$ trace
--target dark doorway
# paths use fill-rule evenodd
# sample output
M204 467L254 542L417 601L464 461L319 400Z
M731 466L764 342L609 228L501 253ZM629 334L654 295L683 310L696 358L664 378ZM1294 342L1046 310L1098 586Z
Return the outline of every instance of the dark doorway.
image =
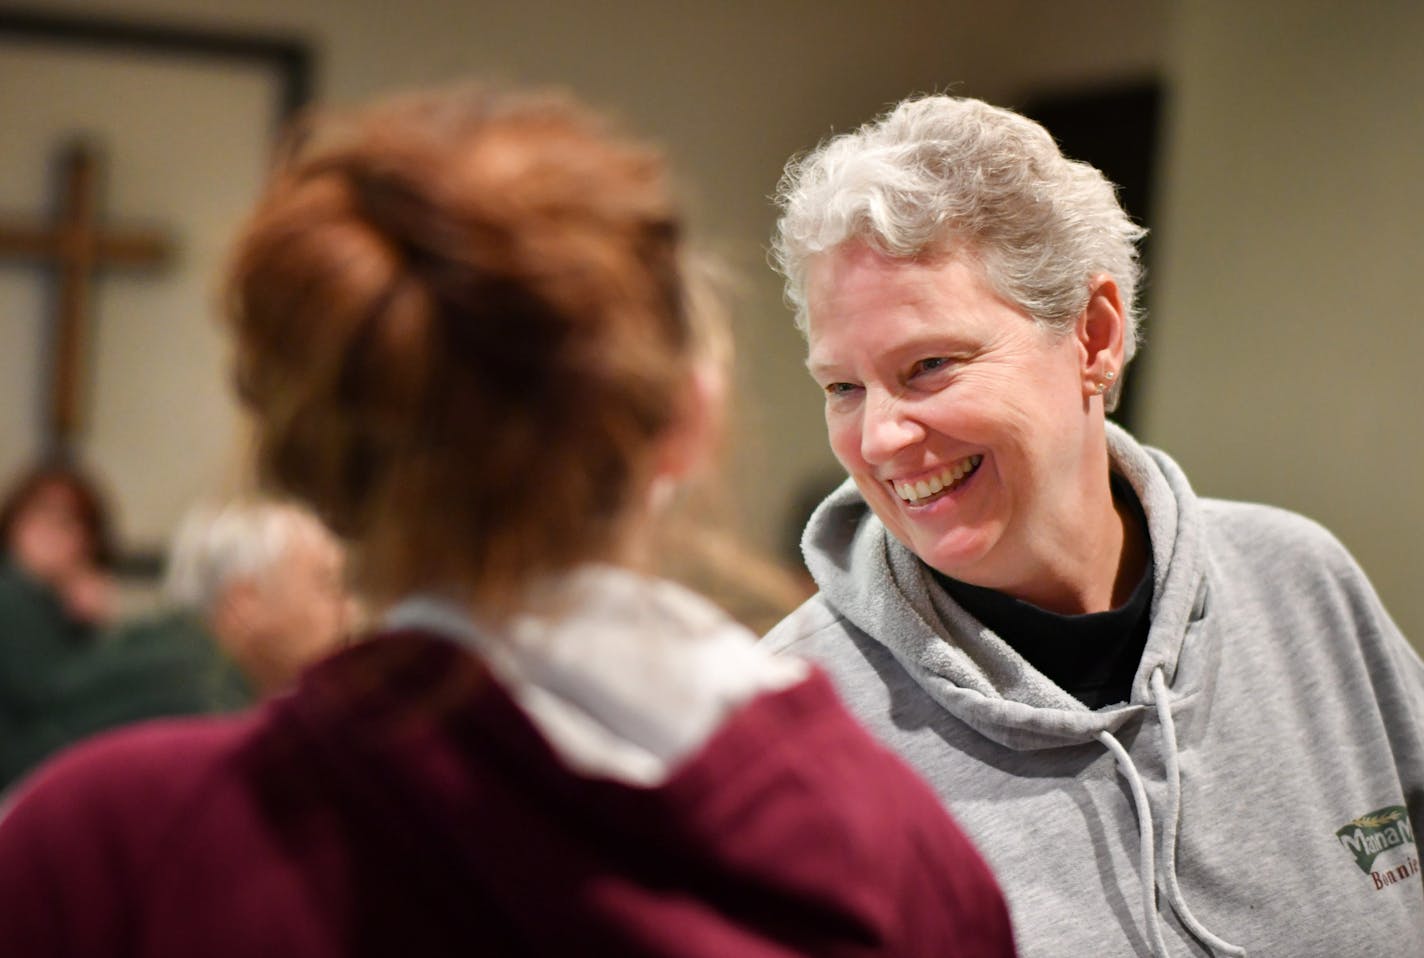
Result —
M1027 97L1020 111L1044 125L1051 132L1066 155L1098 167L1119 189L1122 203L1134 221L1150 229L1154 226L1153 204L1162 97L1161 84L1154 79L1135 83ZM1112 417L1127 429L1133 429L1134 398L1149 371L1146 349L1134 360L1118 407ZM1143 320L1139 341L1141 345L1150 331L1152 236L1151 232L1141 243L1142 260L1148 272L1137 294Z

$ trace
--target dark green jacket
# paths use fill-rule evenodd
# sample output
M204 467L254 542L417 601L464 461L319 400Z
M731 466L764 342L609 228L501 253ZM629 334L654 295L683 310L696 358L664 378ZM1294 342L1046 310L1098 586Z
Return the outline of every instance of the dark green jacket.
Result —
M0 560L0 789L5 786L50 750L47 744L61 734L56 725L70 668L94 650L97 634L95 627L71 618L52 589L28 576L7 562Z
M149 718L233 711L251 704L255 698L247 681L220 649L198 617L185 611L170 611L122 624L96 644L89 654L72 659L63 677L61 724L70 742L113 727Z
M122 624L102 635L93 627L68 618L55 595L10 567L0 567L0 791L16 781L48 755L101 731L149 718L230 711L250 705L254 698L251 688L193 614L172 611Z

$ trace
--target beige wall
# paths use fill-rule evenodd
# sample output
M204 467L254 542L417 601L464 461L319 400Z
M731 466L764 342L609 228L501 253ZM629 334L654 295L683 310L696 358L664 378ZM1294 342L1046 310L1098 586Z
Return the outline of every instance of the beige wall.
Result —
M567 86L663 141L684 177L700 239L728 260L742 280L738 319L741 429L734 438L732 491L750 530L767 545L781 540L783 516L799 481L836 469L825 448L819 396L802 370L802 345L781 304L779 286L765 265L765 246L774 218L769 199L785 159L835 129L846 129L913 90L947 89L1005 100L1046 85L1143 75L1163 60L1165 3L1160 0L1074 0L1051 4L1029 0L995 3L906 0L895 4L794 0L601 0L597 3L555 0L485 3L455 0L243 0L48 0L47 8L97 14L103 12L196 25L300 32L318 42L322 94L343 102L389 89L474 75ZM211 449L195 457L149 456L152 487L181 491L126 503L126 529L150 541L170 520L195 482L175 483L174 468L205 479L224 471ZM182 375L213 388L203 402L222 401L220 373L206 354ZM137 380L168 375L137 351L129 374ZM247 200L250 183L233 182L229 199ZM224 416L214 415L215 432L231 430ZM219 99L209 109L219 116L226 107Z
M1407 636L1424 646L1424 591L1413 581L1424 569L1424 496L1419 483L1424 467L1424 379L1419 371L1424 342L1417 285L1424 272L1424 62L1424 5L1408 0L1351 3L1310 0L1282 3L1193 0L1182 5L1171 43L1175 99L1162 191L1155 307L1140 433L1177 456L1200 493L1283 504L1324 522L1354 551Z

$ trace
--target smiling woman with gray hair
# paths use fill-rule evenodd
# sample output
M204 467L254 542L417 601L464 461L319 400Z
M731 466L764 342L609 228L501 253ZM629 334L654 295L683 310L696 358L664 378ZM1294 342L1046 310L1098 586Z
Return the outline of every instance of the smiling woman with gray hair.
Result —
M780 189L782 213L773 249L809 347L808 369L823 392L830 446L851 478L812 515L802 546L820 592L769 635L767 644L823 663L865 723L927 775L1001 876L1024 956L1371 954L1424 939L1415 825L1424 820L1424 668L1345 549L1318 524L1275 508L1197 498L1176 463L1107 421L1136 348L1139 235L1099 171L1063 157L1046 130L1019 115L972 100L933 95L914 100L790 163Z

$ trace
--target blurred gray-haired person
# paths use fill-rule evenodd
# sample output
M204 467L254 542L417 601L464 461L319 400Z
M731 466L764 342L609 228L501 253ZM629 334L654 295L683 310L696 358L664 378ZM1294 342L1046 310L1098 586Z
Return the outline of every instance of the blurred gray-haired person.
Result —
M185 520L174 539L165 586L166 596L173 605L198 612L222 652L237 665L259 695L286 687L304 667L340 645L351 629L354 606L343 580L344 549L324 526L305 509L286 503L255 501L195 509Z

